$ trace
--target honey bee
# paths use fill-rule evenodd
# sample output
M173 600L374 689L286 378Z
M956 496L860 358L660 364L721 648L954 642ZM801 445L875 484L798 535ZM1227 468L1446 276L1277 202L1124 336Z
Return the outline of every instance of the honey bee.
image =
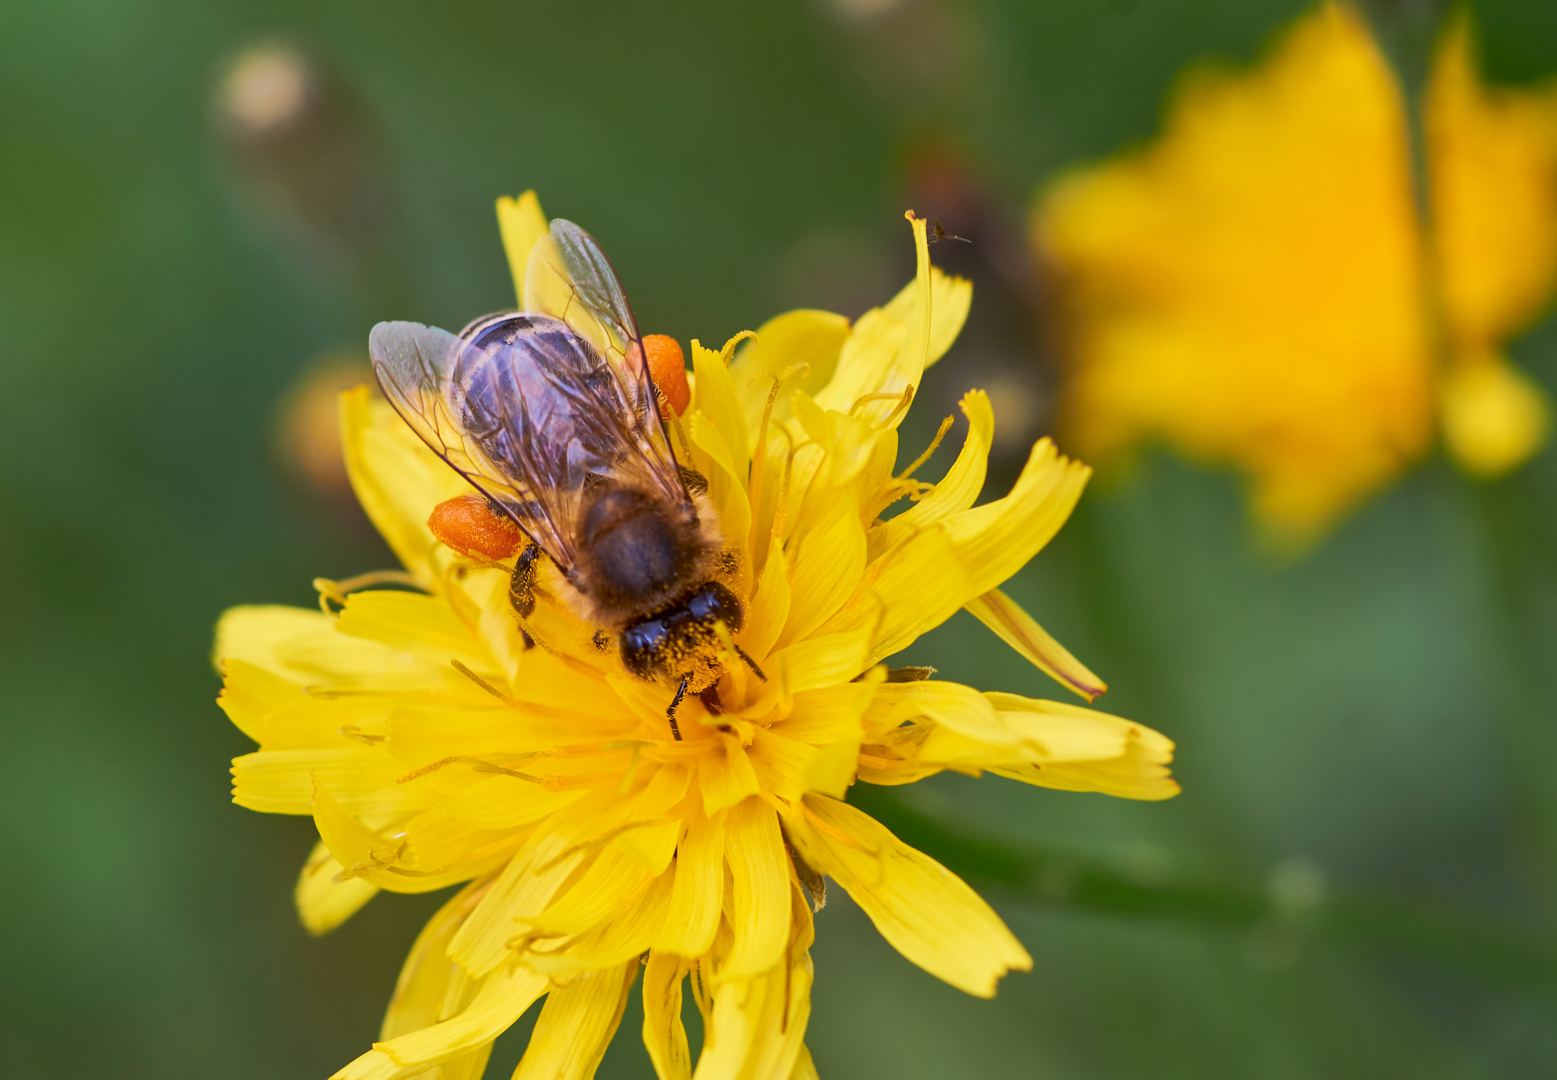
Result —
M389 402L418 436L480 494L455 507L443 503L428 524L456 548L462 538L492 558L518 554L511 572L509 599L528 638L540 559L549 559L560 572L572 610L596 629L595 646L608 649L613 634L625 669L641 678L677 686L666 713L673 735L681 739L675 711L688 692L706 695L722 675L726 644L762 679L762 671L730 638L744 623L743 605L727 583L733 567L701 476L678 464L666 434L642 339L614 270L594 239L573 223L556 218L532 252L525 279L524 310L477 318L458 335L410 322L381 322L371 331L370 350L376 376Z

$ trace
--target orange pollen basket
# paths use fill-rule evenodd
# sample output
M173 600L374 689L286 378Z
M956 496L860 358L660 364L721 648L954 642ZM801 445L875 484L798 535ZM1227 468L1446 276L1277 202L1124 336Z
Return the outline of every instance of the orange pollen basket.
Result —
M657 388L676 415L681 415L689 405L690 395L683 351L678 342L669 336L660 334L644 335L642 341L651 377Z
M493 511L483 499L475 495L461 495L436 505L426 523L435 537L450 548L466 556L481 555L493 560L501 560L512 556L525 541L525 535L513 522Z

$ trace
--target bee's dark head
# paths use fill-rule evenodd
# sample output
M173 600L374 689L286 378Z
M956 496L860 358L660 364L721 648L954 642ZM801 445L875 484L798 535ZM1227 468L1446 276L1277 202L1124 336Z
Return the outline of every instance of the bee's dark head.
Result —
M580 535L581 554L591 564L590 583L596 601L610 606L633 607L681 589L696 570L701 557L695 516L687 521L675 509L642 492L628 488L612 488L601 493L584 513Z

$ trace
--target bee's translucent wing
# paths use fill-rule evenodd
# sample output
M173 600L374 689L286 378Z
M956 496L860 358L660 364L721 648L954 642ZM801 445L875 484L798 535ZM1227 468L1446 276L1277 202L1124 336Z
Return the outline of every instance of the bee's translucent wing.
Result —
M610 263L593 237L571 221L552 219L549 233L533 247L526 274L524 304L526 312L551 315L568 323L602 354L616 375L643 454L664 479L667 492L674 488L681 499L685 498L675 460L660 423L657 399L632 309Z
M459 337L414 323L381 323L370 334L370 350L378 378L393 406L429 447L469 480L488 500L508 514L567 574L577 561L574 541L587 494L604 482L660 491L678 503L687 501L678 473L650 457L618 376L618 369L576 326L546 315L503 313L473 322Z
M440 457L463 476L494 506L500 507L555 559L561 554L562 539L540 513L527 481L498 466L488 455L454 411L455 372L469 343L442 329L409 322L386 322L377 324L370 333L370 352L376 377L388 400L413 431Z

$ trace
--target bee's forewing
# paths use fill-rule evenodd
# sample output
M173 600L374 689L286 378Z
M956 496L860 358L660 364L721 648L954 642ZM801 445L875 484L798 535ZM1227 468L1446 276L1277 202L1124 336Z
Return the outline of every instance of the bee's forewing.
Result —
M492 503L509 515L566 572L575 560L575 535L587 485L609 477L626 486L655 489L667 500L687 506L691 503L659 418L657 400L631 309L610 264L591 236L568 221L553 220L550 233L535 244L525 278L525 313L505 313L474 321L460 336L411 322L379 323L370 334L370 351L378 379L392 405L418 436ZM600 382L602 360L610 378Z
M450 382L459 356L472 346L446 331L412 322L382 322L371 329L369 347L375 373L387 399L408 425L429 447L495 505L514 507L534 505L527 483L493 463L450 412ZM535 529L523 520L521 524L534 537Z
M641 339L630 304L611 264L593 237L576 225L563 219L552 219L550 235L543 237L533 248L525 279L525 310L561 318L592 343L610 362L641 437L656 449L650 456L656 467L668 462L670 473L675 474L674 457L661 429L655 391L645 360Z

